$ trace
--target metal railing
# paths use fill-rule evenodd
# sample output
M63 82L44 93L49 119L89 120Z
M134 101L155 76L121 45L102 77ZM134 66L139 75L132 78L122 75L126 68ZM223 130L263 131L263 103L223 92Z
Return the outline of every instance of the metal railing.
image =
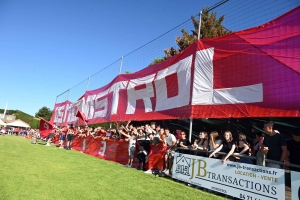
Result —
M232 156L244 158L248 158L252 160L258 161L258 159L263 159L262 162L263 163L269 163L267 162L278 164L282 166L285 166L284 162L268 159L265 157L261 157L261 158L257 156L248 156L244 154L233 154L229 156ZM209 151L189 148L177 147L177 150L185 150L186 152L190 151L190 154L195 155L197 154L195 153L207 153L207 155L211 154L213 152ZM298 165L290 163L289 167L293 167L299 169L300 169L300 165ZM218 155L226 155L229 153L221 152L217 152ZM259 165L262 166L266 166L264 165Z

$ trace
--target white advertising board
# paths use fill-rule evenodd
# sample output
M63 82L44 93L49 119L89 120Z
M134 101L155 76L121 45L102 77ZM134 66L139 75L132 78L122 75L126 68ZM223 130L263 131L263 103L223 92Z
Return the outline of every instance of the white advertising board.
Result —
M292 171L290 172L291 178L291 194L292 200L300 200L300 172L296 172Z
M226 163L222 164L221 160L204 157L185 154L175 153L172 177L179 180L215 191L231 196L248 200L261 200L276 199L281 200L285 199L285 187L284 170L259 166L228 161Z

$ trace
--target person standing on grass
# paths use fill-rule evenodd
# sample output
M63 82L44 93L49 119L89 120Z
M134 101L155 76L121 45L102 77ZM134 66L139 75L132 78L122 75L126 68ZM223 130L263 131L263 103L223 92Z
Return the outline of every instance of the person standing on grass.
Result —
M171 171L173 163L175 151L174 152L174 147L176 147L176 143L177 141L174 135L170 133L169 127L164 129L165 134L164 141L164 146L168 148L165 155L165 169L162 171L167 175L169 175Z
M123 128L119 128L118 132L123 135L129 139L128 151L129 155L128 163L124 166L131 168L132 167L132 163L133 161L134 155L136 148L137 135L133 130L132 135L129 135L124 132Z
M67 136L67 145L66 150L71 150L71 147L75 132L74 125L72 124L70 124L70 128L68 129Z
M67 133L68 133L69 125L68 125L64 127L60 130L61 136L60 134L59 144L59 148L64 148L64 143Z

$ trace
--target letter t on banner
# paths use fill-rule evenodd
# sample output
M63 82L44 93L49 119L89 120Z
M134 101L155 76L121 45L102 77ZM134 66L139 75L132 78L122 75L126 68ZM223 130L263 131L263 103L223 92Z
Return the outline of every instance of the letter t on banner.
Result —
M128 102L126 112L126 114L134 114L136 107L136 100L143 99L145 107L145 112L152 112L152 104L150 98L155 96L154 95L154 91L152 83L155 76L155 74L151 74L151 75L137 79L134 79L130 81L127 89L128 98ZM138 86L145 86L144 88L140 89L135 88Z

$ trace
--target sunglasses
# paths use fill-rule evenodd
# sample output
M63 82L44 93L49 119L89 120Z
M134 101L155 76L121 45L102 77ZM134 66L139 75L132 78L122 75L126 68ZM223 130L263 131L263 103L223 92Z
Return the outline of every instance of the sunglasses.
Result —
M182 134L180 135L184 135L186 134Z

